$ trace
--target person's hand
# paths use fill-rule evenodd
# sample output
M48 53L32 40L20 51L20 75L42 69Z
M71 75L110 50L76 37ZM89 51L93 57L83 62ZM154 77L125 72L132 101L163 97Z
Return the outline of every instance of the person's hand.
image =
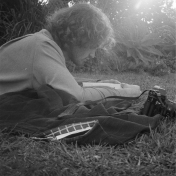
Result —
M113 79L109 79L111 80L102 80L97 82L100 83L108 83L121 84L121 82L118 82L120 81Z

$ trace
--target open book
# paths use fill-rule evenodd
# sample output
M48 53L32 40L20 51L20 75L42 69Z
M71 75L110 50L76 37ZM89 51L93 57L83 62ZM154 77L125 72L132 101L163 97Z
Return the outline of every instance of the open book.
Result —
M109 87L117 90L117 95L127 97L136 97L140 95L141 93L140 86L136 85L129 84L123 83L116 84L112 83L108 83L94 82L84 82L82 83L84 88L93 87Z
M116 89L122 89L122 88L121 84L107 83L103 83L99 82L101 83L97 82L83 82L83 87L98 87L96 86L100 87L99 86L103 87L101 86L106 87L110 87Z

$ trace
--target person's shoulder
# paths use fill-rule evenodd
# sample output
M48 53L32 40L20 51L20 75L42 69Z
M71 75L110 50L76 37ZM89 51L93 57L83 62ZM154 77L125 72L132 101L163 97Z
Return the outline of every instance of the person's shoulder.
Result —
M40 30L40 31L33 34L34 39L35 37L36 42L39 41L37 42L42 42L46 41L49 42L53 42L53 39L51 35L46 29L44 29Z
M34 34L36 45L36 46L38 49L51 50L52 47L52 51L54 50L62 56L60 57L63 57L63 53L61 48L60 47L54 40L51 34L48 30L44 29L42 29L42 30Z
M50 47L54 48L60 52L61 52L61 49L54 40L52 36L49 31L45 30L47 29L42 29L42 30L33 34L34 39L36 46L40 47L44 46L42 47L47 47L51 48Z

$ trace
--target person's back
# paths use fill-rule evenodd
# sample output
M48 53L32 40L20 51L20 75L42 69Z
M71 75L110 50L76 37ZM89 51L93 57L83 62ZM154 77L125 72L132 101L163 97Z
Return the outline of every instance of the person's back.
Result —
M48 84L54 88L64 90L71 94L75 95L76 97L80 95L77 94L81 94L81 88L74 79L67 69L65 64L65 60L62 52L59 46L53 41L52 37L48 31L43 29L39 32L21 37L13 40L3 45L0 49L0 95L9 92L14 92L23 90L29 88L38 89L41 85ZM57 79L57 83L51 82L55 79Z
M0 94L6 93L7 92L18 91L22 90L26 88L32 88L32 82L31 80L33 79L31 74L32 72L32 58L34 54L34 44L33 46L34 41L32 36L24 36L19 38L12 40L0 47Z

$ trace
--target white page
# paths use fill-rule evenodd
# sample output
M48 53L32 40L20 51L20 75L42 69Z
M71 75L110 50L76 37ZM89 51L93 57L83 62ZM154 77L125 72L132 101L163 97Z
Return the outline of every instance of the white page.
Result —
M92 87L101 86L110 87L116 89L122 89L121 84L107 83L92 82L83 82L83 87Z

